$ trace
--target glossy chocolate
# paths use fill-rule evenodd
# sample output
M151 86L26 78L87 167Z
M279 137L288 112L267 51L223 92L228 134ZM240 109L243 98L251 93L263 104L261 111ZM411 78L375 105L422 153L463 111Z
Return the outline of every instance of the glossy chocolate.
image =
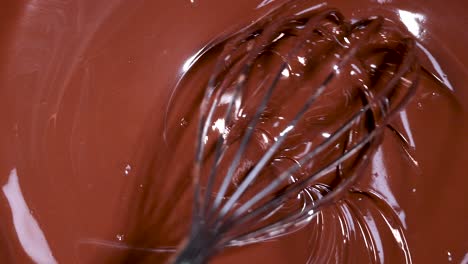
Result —
M0 213L0 257L7 262L69 263L136 262L164 262L172 255L189 223L190 210L177 210L170 202L182 194L173 191L170 171L175 173L171 162L190 163L193 158L193 146L174 154L164 137L166 115L170 97L181 76L189 67L190 59L208 43L256 20L285 1L142 1L67 1L37 0L33 1L7 1L0 11L0 99L0 183L2 187ZM338 262L365 263L374 260L378 262L461 263L468 261L466 220L468 209L465 199L467 150L468 65L467 36L463 30L468 24L464 11L465 1L329 1L328 6L336 7L349 19L361 19L378 14L404 24L419 44L419 59L436 77L421 74L416 94L395 121L396 132L386 130L382 147L377 149L367 170L344 200L326 208L305 228L293 234L264 243L228 248L213 259L213 263L263 262L274 263ZM185 185L191 185L188 176Z

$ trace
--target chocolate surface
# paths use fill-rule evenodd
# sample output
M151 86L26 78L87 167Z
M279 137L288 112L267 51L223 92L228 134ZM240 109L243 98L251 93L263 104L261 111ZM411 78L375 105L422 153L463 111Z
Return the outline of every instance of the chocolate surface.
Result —
M166 115L170 98L181 76L188 68L191 58L208 43L254 21L285 1L141 1L64 1L38 0L34 1L7 1L0 11L0 99L0 183L2 187L0 213L0 257L7 263L41 263L164 262L172 255L189 223L190 209L181 210L170 202L182 195L169 188L178 167L169 167L176 157L179 164L190 163L193 158L193 146L175 153L164 137ZM389 129L385 131L383 144L375 153L366 173L362 176L344 200L326 208L307 226L298 232L268 242L241 247L228 248L213 259L213 263L263 262L272 263L333 263L338 262L365 263L369 262L464 263L468 260L466 185L467 140L468 74L467 35L463 33L468 21L464 13L465 1L361 1L328 1L328 6L336 7L349 19L356 20L378 15L403 23L419 44L419 60L435 77L421 73L416 94L404 110L397 115L393 125L400 134Z

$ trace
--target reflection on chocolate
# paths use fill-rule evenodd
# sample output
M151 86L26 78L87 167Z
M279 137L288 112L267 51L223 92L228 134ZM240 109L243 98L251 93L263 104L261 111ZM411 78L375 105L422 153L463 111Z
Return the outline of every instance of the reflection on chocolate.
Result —
M163 263L173 255L190 222L191 195L172 187L171 174L180 175L193 161L193 147L171 149L171 142L178 139L171 131L165 134L168 107L174 88L193 60L195 54L206 44L255 21L286 1L280 0L196 1L67 1L37 0L33 1L7 1L0 10L0 97L3 101L0 105L0 257L8 263L48 262L69 263L136 262ZM273 263L323 263L332 262L365 263L369 262L462 263L468 261L465 220L468 210L464 195L468 143L465 138L467 132L468 80L466 44L468 40L462 29L468 22L464 14L465 1L357 1L329 0L328 6L337 7L351 22L377 15L404 24L417 41L418 60L427 71L420 74L417 91L412 100L385 131L382 144L375 152L365 173L342 200L324 208L313 221L298 232L264 243L228 248L213 258L212 263L264 262ZM188 173L178 185L191 186L191 179ZM180 165L166 172L174 157ZM190 126L193 121L188 118L178 122L183 126ZM187 205L188 210L179 210L176 200Z

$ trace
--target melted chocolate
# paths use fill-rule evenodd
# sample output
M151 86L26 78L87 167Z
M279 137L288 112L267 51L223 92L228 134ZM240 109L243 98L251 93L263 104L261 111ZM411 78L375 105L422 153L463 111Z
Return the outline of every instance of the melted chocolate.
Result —
M171 174L164 173L176 156L182 170L193 158L192 146L174 153L164 136L167 105L181 75L188 69L190 58L207 43L256 20L284 1L142 1L42 1L6 3L0 11L0 54L2 61L0 68L0 183L2 187L0 213L0 257L7 262L63 262L100 263L104 261L163 262L173 255L190 222L190 208L180 214L171 203L178 195L190 204L190 195L180 195L185 191L172 188ZM418 41L419 61L432 74L421 74L415 96L384 133L382 146L376 150L368 169L344 199L322 210L312 222L298 232L264 243L228 248L213 259L213 263L260 262L276 263L335 262L400 262L427 263L462 262L467 260L467 232L464 219L468 210L464 197L468 142L465 138L467 126L468 89L463 88L468 79L465 26L468 22L463 12L466 4L462 1L329 1L328 5L339 8L347 18L356 20L378 15L404 23ZM192 179L187 176L185 185L190 185Z

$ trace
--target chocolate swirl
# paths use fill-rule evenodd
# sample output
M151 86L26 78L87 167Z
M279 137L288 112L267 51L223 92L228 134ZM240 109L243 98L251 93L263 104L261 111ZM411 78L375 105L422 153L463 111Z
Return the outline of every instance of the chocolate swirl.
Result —
M286 4L249 26L207 47L194 61L179 83L169 105L165 133L167 142L176 149L186 149L187 142L198 141L194 166L185 169L183 174L189 174L192 169L195 180L195 209L191 235L187 247L177 261L183 263L185 258L203 262L208 255L226 246L258 242L302 228L322 205L338 199L360 174L381 140L380 134L391 118L409 99L416 86L419 67L416 60L414 41L392 24L377 16L350 23L337 10L326 8L306 8L291 4Z

